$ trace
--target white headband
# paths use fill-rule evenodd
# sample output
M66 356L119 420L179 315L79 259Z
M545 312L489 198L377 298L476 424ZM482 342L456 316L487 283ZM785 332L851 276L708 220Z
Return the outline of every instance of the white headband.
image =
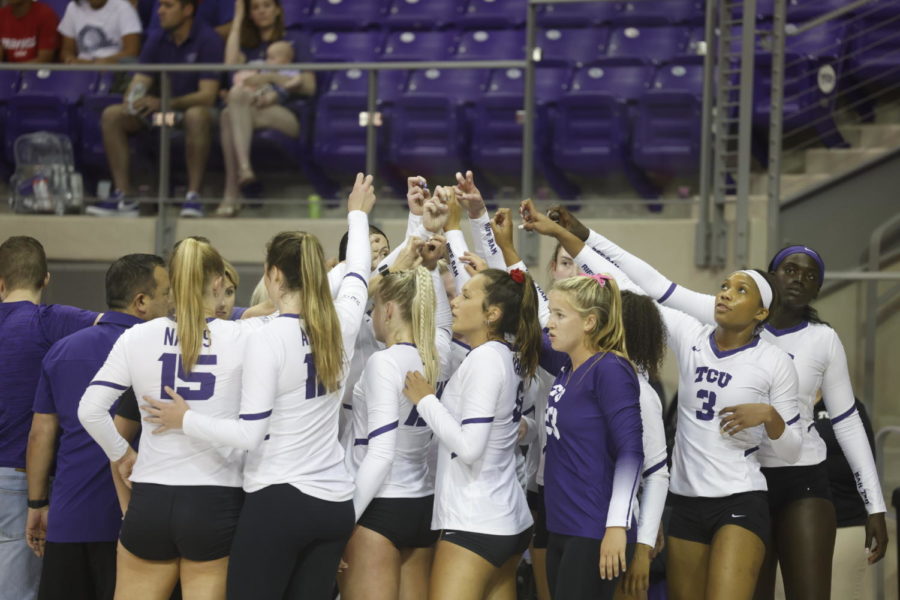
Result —
M773 298L773 292L771 287L767 280L759 273L753 270L741 270L737 272L747 275L753 279L756 284L759 291L764 308L770 309Z

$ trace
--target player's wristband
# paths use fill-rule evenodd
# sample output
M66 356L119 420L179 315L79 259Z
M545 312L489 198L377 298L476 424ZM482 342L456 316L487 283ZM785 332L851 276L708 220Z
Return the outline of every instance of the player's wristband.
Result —
M49 505L49 499L34 500L30 499L26 502L29 509L38 509L43 508Z

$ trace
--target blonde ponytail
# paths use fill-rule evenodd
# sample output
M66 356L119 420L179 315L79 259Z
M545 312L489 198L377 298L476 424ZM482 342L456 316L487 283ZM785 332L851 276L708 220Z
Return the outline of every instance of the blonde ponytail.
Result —
M182 367L185 373L190 373L198 359L205 335L208 335L204 297L207 284L216 276L224 276L225 268L223 260L217 251L208 243L192 238L188 238L181 241L177 246L170 262L171 290L175 306L176 328L181 354Z
M337 391L342 383L344 355L343 339L339 320L333 302L324 266L325 259L321 245L315 236L304 232L281 232L269 242L265 268L277 267L284 277L283 291L298 293L303 331L308 336L318 382L329 392Z
M410 323L413 340L424 365L425 377L432 386L436 385L439 374L439 364L435 344L435 322L434 317L436 302L436 293L431 274L425 267L419 266L411 270L387 274L383 277L376 293L381 302L395 302L399 310L401 318Z

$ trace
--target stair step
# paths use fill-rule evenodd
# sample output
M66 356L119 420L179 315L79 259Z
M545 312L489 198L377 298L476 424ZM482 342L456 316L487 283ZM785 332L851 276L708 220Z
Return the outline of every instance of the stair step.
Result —
M782 174L780 181L780 196L782 199L791 197L806 189L829 179L831 176L823 173L805 174ZM760 174L753 177L751 185L751 194L767 194L768 190L768 176L765 174Z
M845 126L842 131L845 138L852 146L860 148L894 148L900 145L900 124L865 124Z
M806 151L806 174L817 174L836 175L850 170L870 160L877 158L885 153L885 149L881 148L877 149L863 148L839 149L818 148Z

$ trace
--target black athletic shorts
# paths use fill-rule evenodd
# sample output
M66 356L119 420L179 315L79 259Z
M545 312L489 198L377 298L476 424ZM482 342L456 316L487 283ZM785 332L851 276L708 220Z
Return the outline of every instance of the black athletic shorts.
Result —
M130 503L121 528L120 541L129 552L145 560L170 560L176 558L183 558L194 561L210 561L228 556L244 499L243 489L219 486L173 486L143 483L133 483Z
M770 541L770 523L769 508L766 492L759 491L741 493L719 498L686 497L669 492L669 502L673 508L667 535L681 539L707 544L711 543L716 531L726 525L735 525L745 528L758 536L766 545Z
M544 501L544 486L538 486L538 492L527 491L527 499L534 518L534 533L532 542L532 546L536 549L547 549L549 534L546 525L546 511Z
M792 502L806 498L821 498L832 502L828 473L824 462L814 465L765 468L760 469L767 479L768 493L768 500L770 511L774 514Z
M528 548L533 532L533 527L530 526L521 533L513 535L495 535L456 530L442 530L440 539L458 545L471 551L485 559L498 568L500 567L513 556L521 555Z
M430 547L438 540L439 532L431 529L434 495L418 498L377 498L373 499L359 520L358 524L382 535L391 541L397 549Z

